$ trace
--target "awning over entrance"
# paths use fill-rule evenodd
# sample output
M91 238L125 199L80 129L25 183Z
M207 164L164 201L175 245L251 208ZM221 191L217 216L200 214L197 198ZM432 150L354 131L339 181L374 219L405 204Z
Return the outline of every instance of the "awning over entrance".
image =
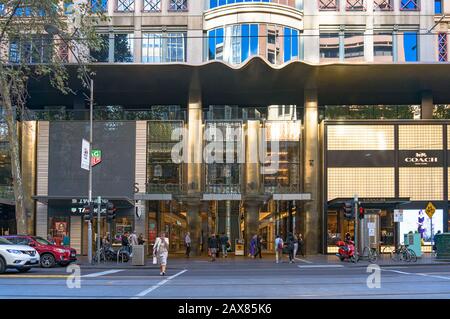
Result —
M450 63L370 63L352 64L340 63L315 65L297 61L280 66L272 65L260 57L255 57L240 66L231 66L220 61L212 61L197 65L171 63L161 64L93 64L89 67L95 72L94 97L97 105L119 105L130 106L167 105L174 104L183 105L187 103L190 89L193 85L201 91L204 105L220 105L227 104L244 105L303 104L305 89L317 89L319 105L372 104L420 104L423 91L430 91L436 104L450 103L450 91L447 86L450 81ZM52 88L47 80L31 79L29 85L29 108L36 108L51 105L73 105L74 94L65 95ZM82 90L80 81L76 76L76 65L68 65L71 72L70 87L75 90Z
M81 198L76 196L72 197L58 196L32 196L33 199L44 204L49 205L62 206L66 205L71 204L73 199L78 200L86 198ZM102 197L102 199L106 199L114 203L117 208L130 208L135 206L134 201L126 197ZM96 198L93 199L96 200Z
M394 208L398 206L410 203L410 198L358 198L358 200L364 208ZM336 198L328 202L328 208L342 208L346 202L351 202L354 198Z

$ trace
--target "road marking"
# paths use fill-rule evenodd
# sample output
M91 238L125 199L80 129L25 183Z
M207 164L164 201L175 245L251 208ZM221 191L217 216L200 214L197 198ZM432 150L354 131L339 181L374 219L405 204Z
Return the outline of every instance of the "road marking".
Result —
M10 275L0 275L0 278L39 278L67 278L70 276L68 275L19 275L14 274Z
M384 271L388 271L397 273L401 274L410 275L413 273L409 273L401 271L389 269L381 269Z
M125 270L121 269L118 269L116 270L110 270L96 273L92 273L87 275L80 276L83 278L93 278L102 276L110 274L117 273Z
M388 271L397 273L407 275L414 275L426 277L435 278L439 279L450 280L450 277L439 276L435 275L420 273L412 273L404 272L396 270L388 269L381 269L384 271Z
M147 289L141 292L130 299L138 299L138 297L143 297L145 296L154 290L162 286L171 280L184 273L188 270L186 269L181 271L176 274L171 276L166 279Z
M303 259L295 257L294 259L308 264L313 264L313 262Z
M299 268L340 268L345 267L342 265L298 265Z

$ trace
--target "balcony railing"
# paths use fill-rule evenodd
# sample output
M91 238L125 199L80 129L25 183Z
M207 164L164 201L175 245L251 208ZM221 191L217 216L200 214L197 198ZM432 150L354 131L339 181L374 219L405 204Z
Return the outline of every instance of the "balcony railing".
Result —
M346 10L349 11L363 11L367 8L365 8L364 0L347 0L346 3Z
M393 0L374 0L374 11L389 11L393 10Z
M320 11L338 11L339 9L339 0L318 0L318 6Z

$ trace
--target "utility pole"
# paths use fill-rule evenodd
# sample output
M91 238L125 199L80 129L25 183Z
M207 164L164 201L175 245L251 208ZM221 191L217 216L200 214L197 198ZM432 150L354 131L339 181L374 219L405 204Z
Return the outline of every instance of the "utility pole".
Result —
M99 195L97 199L98 200L98 204L97 219L97 262L100 263L100 258L101 250L100 252L101 241L100 232L101 228L100 224L101 216L101 198Z
M92 164L91 157L93 138L93 101L94 83L92 77L90 80L90 120L89 129L90 133L89 142L90 147L89 148L89 180L88 201L90 203L92 203ZM91 265L92 261L92 248L93 244L92 239L92 222L93 221L89 220L88 225L88 261Z
M358 247L358 237L359 233L358 220L358 195L355 194L354 197L354 237L355 253L355 257L357 261L358 259L359 254Z

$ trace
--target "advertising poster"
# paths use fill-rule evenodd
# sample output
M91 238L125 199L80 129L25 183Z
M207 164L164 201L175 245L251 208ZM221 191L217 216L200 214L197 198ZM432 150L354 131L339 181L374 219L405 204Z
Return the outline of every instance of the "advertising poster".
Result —
M403 222L400 223L400 236L402 242L403 235L409 233L411 230L413 233L417 231L421 236L425 243L430 244L432 239L430 218L426 214L424 209L418 210L403 210ZM434 214L432 221L432 227L433 235L439 231L443 232L443 210L437 209Z

